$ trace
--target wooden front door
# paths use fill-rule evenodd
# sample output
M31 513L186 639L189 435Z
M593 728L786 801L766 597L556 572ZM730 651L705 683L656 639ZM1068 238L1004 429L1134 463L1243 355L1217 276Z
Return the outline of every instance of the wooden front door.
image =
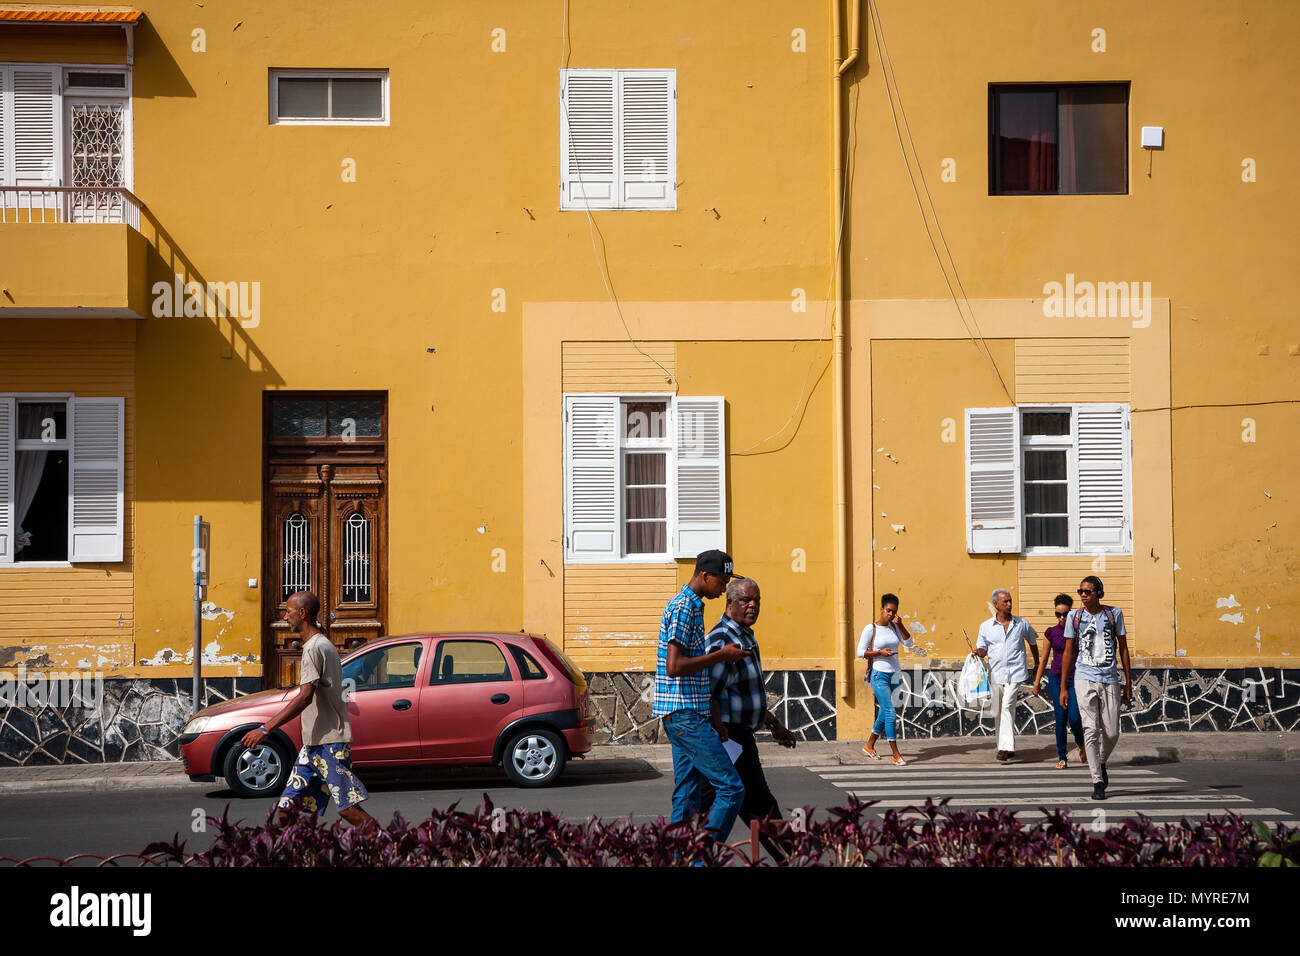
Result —
M265 445L263 577L264 636L263 640L264 686L283 687L297 683L300 649L297 637L281 619L288 596L299 590L312 590L321 601L320 623L341 654L385 633L387 597L386 397L384 393L266 393L264 403L264 441Z

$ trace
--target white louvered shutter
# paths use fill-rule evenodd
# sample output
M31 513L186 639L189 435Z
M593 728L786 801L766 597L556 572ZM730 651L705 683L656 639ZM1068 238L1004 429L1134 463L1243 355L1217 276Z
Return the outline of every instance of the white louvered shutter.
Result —
M1019 415L1015 407L1003 408L966 409L966 488L968 553L1019 553L1022 548L1022 517L1019 454Z
M620 137L620 205L632 208L675 209L675 71L655 71L633 70L619 73Z
M60 132L58 91L55 69L14 65L12 69L13 153L13 184L17 186L58 186L60 181L59 170L59 150Z
M9 563L14 559L15 515L14 501L15 497L15 446L17 426L16 409L16 400L12 398L0 398L0 563Z
M562 72L561 107L562 194L561 209L611 208L616 202L617 142L616 74L609 70L567 70Z
M724 399L720 397L679 397L675 399L675 431L674 436L676 487L676 505L675 554L678 558L694 557L701 551L712 549L726 550L726 490L725 475L726 453L724 414Z
M1129 429L1128 406L1119 404L1090 404L1077 406L1079 525L1079 551L1108 553L1127 552L1131 549L1131 525L1129 519L1130 480L1129 475Z
M619 449L616 429L619 405L619 398L611 396L570 395L565 397L564 449L565 453L564 486L564 504L566 559L583 560L613 560L619 557L619 527L618 488Z
M12 138L10 129L11 115L10 103L11 89L11 68L0 66L0 186L12 185L11 158L9 154L9 148Z
M69 509L69 561L74 562L111 562L123 560L124 402L123 398L73 398L69 403L71 447Z

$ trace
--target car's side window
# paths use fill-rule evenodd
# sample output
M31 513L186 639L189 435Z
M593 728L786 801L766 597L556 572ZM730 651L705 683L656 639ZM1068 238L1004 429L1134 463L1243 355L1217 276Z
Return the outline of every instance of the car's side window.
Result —
M444 640L439 644L430 681L432 685L474 682L508 681L512 679L505 657L494 642L479 640Z
M543 679L547 678L547 673L533 657L520 647L509 645L522 679L526 680Z
M420 642L385 646L361 655L343 665L342 674L345 687L355 692L379 689L414 687L423 647Z

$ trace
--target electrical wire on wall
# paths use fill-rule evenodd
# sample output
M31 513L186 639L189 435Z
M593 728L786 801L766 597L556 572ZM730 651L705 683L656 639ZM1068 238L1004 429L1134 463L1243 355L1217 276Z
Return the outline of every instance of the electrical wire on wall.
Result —
M611 306L629 342L635 350L655 364L664 372L667 381L675 391L678 386L675 376L660 362L637 343L631 333L612 288L606 262L597 246L596 237L599 231L595 224L586 195L583 189L583 201L593 253ZM563 79L559 95L562 117L565 128L565 139L569 153L569 161L577 167L578 180L583 180L581 165L572 148L566 97L565 98ZM568 16L569 0L562 0L562 16L560 74L562 79L572 45L568 42ZM604 247L604 238L601 234L601 247Z
M856 124L859 90L855 84L850 117L850 134L845 143L844 175L835 248L825 295L823 331L814 348L814 353L804 377L799 396L790 415L784 424L773 433L744 449L728 453L734 457L773 453L784 449L793 441L807 411L806 397L810 400L809 382L813 371L820 360L822 347L831 337L836 321L842 321L838 301L832 301L832 290L843 247L843 233L849 188L853 168L852 164L856 143ZM784 443L776 447L756 452L754 450L780 436L794 422L795 430ZM828 355L821 370L812 382L813 392L830 365L831 356Z
M1015 406L1016 402L993 358L980 329L940 224L909 127L884 35L884 29L875 0L868 0L869 18L888 97L892 121L919 212L931 247L959 316L970 340L986 361L1011 405ZM917 187L916 177L919 177L938 236L948 260L947 266L940 255ZM903 141L904 130L911 150L911 160ZM965 302L970 321L963 312L961 302ZM913 162L917 168L915 178L912 171ZM899 127L899 115L903 119L903 128ZM960 290L961 301L956 296ZM952 287L956 280L957 290Z

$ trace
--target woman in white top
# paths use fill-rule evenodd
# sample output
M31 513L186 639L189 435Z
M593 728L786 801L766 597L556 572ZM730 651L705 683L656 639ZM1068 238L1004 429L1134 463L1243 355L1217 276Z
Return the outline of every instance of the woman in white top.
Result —
M907 763L899 752L896 742L896 717L892 698L894 691L901 681L900 667L897 657L899 645L913 646L912 638L898 619L898 597L890 592L882 596L880 614L877 621L863 629L856 654L872 663L867 677L877 702L877 714L873 729L861 751L870 758L879 759L874 748L882 730L893 752L892 763L902 767Z

